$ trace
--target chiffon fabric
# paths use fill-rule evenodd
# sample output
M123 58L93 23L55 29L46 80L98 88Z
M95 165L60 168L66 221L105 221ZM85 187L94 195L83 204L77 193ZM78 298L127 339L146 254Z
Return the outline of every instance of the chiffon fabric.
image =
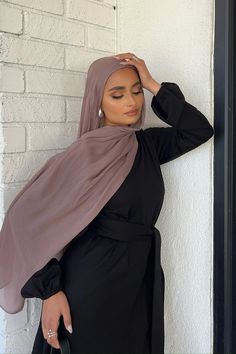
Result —
M0 306L7 312L13 314L21 311L24 305L24 298L20 295L20 290L24 284L33 274L44 266L53 257L60 258L69 242L90 223L122 183L132 167L138 147L135 131L143 126L145 118L145 99L138 119L134 124L113 126L107 125L100 127L99 110L103 96L105 84L110 75L114 72L128 67L139 75L137 68L129 63L125 66L110 56L97 59L89 67L83 99L77 139L63 151L51 157L31 178L10 204L4 219L0 234Z

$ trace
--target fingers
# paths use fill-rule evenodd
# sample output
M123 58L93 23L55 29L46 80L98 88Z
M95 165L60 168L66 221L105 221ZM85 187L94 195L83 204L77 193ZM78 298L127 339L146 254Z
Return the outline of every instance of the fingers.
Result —
M112 56L116 59L120 61L120 64L127 65L127 64L132 65L135 67L139 70L141 69L144 62L143 60L139 58L135 55L131 53L123 53L118 55Z
M43 301L42 312L42 329L45 340L53 347L60 350L60 345L58 339L58 329L60 322L60 316L62 315L66 329L72 334L72 326L71 315L68 301L65 294L62 291L56 294Z
M58 333L54 330L52 334L53 335L49 335L47 341L51 346L57 349L60 349L60 347L58 339Z
M125 60L130 62L131 60L133 63L142 61L143 60L139 58L133 53L127 52L129 53L122 53L112 56L113 57L117 59L120 59Z
M70 310L69 304L67 302L66 307L65 305L62 311L62 314L65 328L70 332L68 333L72 333L73 329L72 328L72 322Z
M138 57L133 53L129 52L125 53L121 53L113 55L113 57L117 57L121 58L125 57L128 58L132 58L132 56Z
M47 322L45 325L42 321L42 328L44 339L53 347L57 349L60 349L60 345L58 339L58 333L59 319L57 323L56 323L53 321Z

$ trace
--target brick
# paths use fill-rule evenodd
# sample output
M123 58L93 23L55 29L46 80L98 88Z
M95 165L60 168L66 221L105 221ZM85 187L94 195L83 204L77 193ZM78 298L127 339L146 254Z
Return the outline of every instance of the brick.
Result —
M35 9L40 10L51 13L59 14L63 14L63 0L18 0L7 0L5 1L9 2L27 7Z
M25 127L4 126L3 129L3 133L5 145L3 152L6 153L20 152L24 152L26 147L25 142L26 137L25 136Z
M70 122L75 122L79 123L81 111L82 105L82 99L77 100L67 99L66 106L66 120Z
M92 62L101 57L105 55L101 54L98 54L100 53L85 51L83 48L69 47L66 50L65 60L66 62L66 69L84 72L87 73L88 69Z
M61 122L65 121L65 103L64 99L59 98L55 98L51 96L47 98L39 97L28 97L22 96L18 97L14 96L4 96L1 98L2 106L2 117L0 116L1 120L5 122Z
M21 38L10 37L2 34L0 37L0 43L1 49L0 56L0 60L5 62L32 65L47 67L62 69L64 68L64 48L49 44L37 42L29 40L25 40Z
M10 204L23 187L25 183L20 183L22 184L10 184L2 185L0 189L0 209L3 210L3 211L5 214L8 208L9 208Z
M68 17L82 21L111 28L115 28L116 13L112 7L105 6L101 3L94 3L87 0L70 0L68 4Z
M13 8L0 3L0 31L13 33L16 34L22 34L23 28L23 24L22 11L18 9Z
M33 150L55 149L59 148L60 149L65 148L71 144L76 140L77 132L77 125L72 123L58 124L52 123L54 124L34 124L28 128L28 137L29 135L28 144L28 149Z
M85 76L82 74L50 72L42 71L27 70L26 73L26 92L33 92L53 94L59 95L78 96L83 96L85 84Z
M90 48L107 51L114 52L115 52L115 32L111 30L101 29L90 27L92 28L88 28L88 47Z
M68 45L70 44L74 45L83 46L84 44L84 27L78 23L71 22L66 20L48 16L44 16L37 14L30 13L26 17L26 33L32 37L63 43Z
M2 64L0 64L0 91L3 92L23 92L24 90L24 71L18 68L11 67L7 67Z
M28 151L24 153L5 154L2 162L2 167L4 172L2 176L2 183L7 183L26 182L44 165L51 156L55 155L57 151L53 150L48 150L50 151L44 150L46 151Z

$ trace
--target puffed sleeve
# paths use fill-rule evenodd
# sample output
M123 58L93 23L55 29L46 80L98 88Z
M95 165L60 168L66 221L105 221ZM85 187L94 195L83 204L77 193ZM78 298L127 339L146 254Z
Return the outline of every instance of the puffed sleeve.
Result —
M160 164L163 164L176 158L206 142L208 140L214 135L214 129L205 116L195 107L186 101L182 92L177 84L168 82L162 82L159 90L156 95L154 95L151 102L151 106L155 114L162 120L172 127L151 127L143 130L144 132L150 136L155 146Z
M25 283L21 290L21 295L25 298L30 298L35 297L44 300L53 295L62 289L62 274L61 267L59 262L56 258L52 258L44 267L32 275L30 279Z

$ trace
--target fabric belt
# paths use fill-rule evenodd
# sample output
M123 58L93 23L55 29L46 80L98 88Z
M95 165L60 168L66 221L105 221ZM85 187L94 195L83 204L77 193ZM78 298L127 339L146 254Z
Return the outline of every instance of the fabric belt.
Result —
M163 270L160 262L161 238L159 230L152 226L127 222L122 220L114 220L102 215L98 215L90 224L90 228L96 228L96 234L126 242L144 240L151 237L154 242L154 246L152 250L151 256L153 256L153 292L152 315L152 328L151 343L152 347L151 352L153 354L164 354L164 294L165 282Z
M109 219L107 216L100 215L94 219L91 223L89 228L96 228L96 233L101 235L107 237L115 239L122 241L126 241L143 240L144 237L154 237L154 231L157 230L159 234L159 231L153 227L149 227L148 225L142 224L130 223L126 221L120 220Z

